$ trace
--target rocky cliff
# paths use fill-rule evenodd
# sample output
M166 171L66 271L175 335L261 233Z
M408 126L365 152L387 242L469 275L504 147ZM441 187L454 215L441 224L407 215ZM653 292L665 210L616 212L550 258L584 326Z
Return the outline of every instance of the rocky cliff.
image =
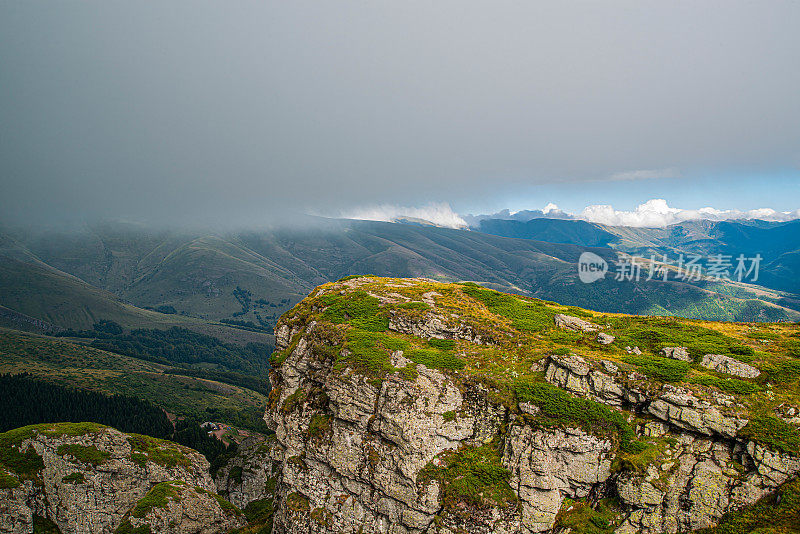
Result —
M798 419L798 326L703 323L666 318L607 315L495 292L472 284L441 284L429 280L356 277L321 286L281 319L276 329L278 351L272 356L272 389L265 418L278 439L266 462L283 461L277 477L274 533L406 533L687 532L716 525L724 515L768 497L800 471Z
M123 433L111 428L91 423L59 423L25 427L0 434L0 532L17 534L33 532L38 520L46 521L65 534L77 534L171 532L206 534L226 532L245 523L240 512L216 494L216 488L208 472L210 464L197 452L173 443L145 436Z

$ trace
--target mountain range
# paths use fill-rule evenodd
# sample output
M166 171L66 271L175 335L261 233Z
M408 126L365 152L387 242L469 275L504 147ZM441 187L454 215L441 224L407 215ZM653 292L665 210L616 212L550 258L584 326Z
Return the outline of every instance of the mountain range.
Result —
M401 223L310 218L294 226L234 232L168 231L121 223L94 225L77 232L4 230L0 235L0 304L17 313L64 328L86 328L99 319L112 319L126 327L202 323L227 332L231 325L269 333L277 318L320 284L354 273L406 277L426 277L446 282L473 281L499 289L609 312L684 316L705 319L768 321L800 319L797 282L799 223L690 222L661 229L609 227L577 220L535 219L528 221L484 220L473 230L443 228L412 221ZM732 254L760 252L764 258L759 285L710 280L693 281L615 280L612 273L622 257L685 253ZM592 284L580 283L577 274L578 257L588 250L610 262L609 276Z

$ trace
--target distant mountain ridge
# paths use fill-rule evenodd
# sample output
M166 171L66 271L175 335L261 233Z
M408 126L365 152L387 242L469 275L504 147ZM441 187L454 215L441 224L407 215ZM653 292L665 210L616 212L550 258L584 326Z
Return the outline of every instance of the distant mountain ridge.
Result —
M583 284L577 278L577 261L582 252L591 251L610 261L612 274L619 251L635 245L658 246L656 235L649 241L639 234L620 235L605 227L579 221L547 221L514 227L515 237L509 238L482 232L421 225L352 220L311 219L293 228L254 230L222 234L152 231L128 225L101 225L74 234L5 235L0 243L13 243L13 247L0 248L0 255L14 255L17 269L40 273L43 268L73 276L138 307L169 309L207 321L231 321L269 330L278 317L320 284L351 274L371 274L402 277L427 277L447 282L476 281L487 286L604 311L681 316L728 320L799 320L800 312L779 305L786 295L743 286L724 284L643 281L616 282L612 275L592 284ZM25 300L40 302L41 308L53 304L50 292L33 290L26 296L7 274L5 286L0 285L0 304L40 319L52 320ZM18 295L14 305L7 303L9 295ZM493 230L505 231L504 222Z
M474 230L491 234L514 238L534 239L585 246L609 247L625 253L646 258L665 255L674 258L680 254L698 254L706 256L720 254L735 257L741 254L751 258L760 253L763 259L758 284L773 289L800 294L800 282L797 275L800 271L800 220L777 222L754 220L713 221L709 220L688 221L661 228L651 228L610 226L578 220L536 218L525 222L505 219L482 219Z
M593 247L606 247L619 241L618 237L604 228L600 225L580 220L573 220L542 218L536 218L525 222L505 219L491 219L481 220L476 229L481 232L499 236L528 239Z

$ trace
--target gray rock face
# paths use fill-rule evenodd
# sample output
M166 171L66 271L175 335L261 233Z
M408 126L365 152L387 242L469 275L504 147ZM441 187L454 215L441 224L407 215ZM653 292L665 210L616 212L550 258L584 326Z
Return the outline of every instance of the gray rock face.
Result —
M691 361L691 357L686 347L665 347L659 352L665 357L681 361L689 362Z
M418 376L413 381L391 374L378 385L351 371L321 373L297 386L305 391L324 390L330 412L325 413L313 398L288 410L285 404L298 390L288 390L282 378L297 376L297 371L284 369L288 363L311 369L317 365L299 363L298 358L316 358L306 345L298 342L296 350L272 376L273 385L280 393L266 416L286 454L278 487L278 511L275 518L275 533L302 532L382 532L405 533L438 532L546 532L552 528L564 497L586 497L592 488L610 477L612 443L577 430L535 430L523 423L510 426L501 462L512 472L511 484L520 498L520 507L477 511L465 519L443 514L436 481L422 486L417 478L422 469L442 452L485 443L496 435L506 417L506 410L489 402L487 392L477 386L462 390L442 372L416 365ZM310 433L311 421L326 417L328 429L323 436ZM588 366L575 356L568 362L580 371L588 371ZM526 411L535 414L539 409L531 404ZM400 364L400 355L394 354L393 360Z
M658 392L654 393L634 388L622 380L618 373L613 375L596 368L581 357L574 355L562 356L550 355L545 372L545 378L548 382L579 396L614 406L631 405L677 428L691 431L708 436L717 435L734 438L739 430L747 424L748 420L739 416L729 397L722 395L717 395L707 399L698 398L688 391L667 384ZM615 368L614 364L610 367L601 363L606 371Z
M15 533L32 532L32 518L34 514L50 519L65 533L84 534L112 533L125 513L157 483L167 480L180 480L208 491L216 491L208 472L209 464L205 458L195 451L172 443L153 440L152 446L169 451L178 460L174 464L152 461L147 453L133 449L129 436L111 428L96 426L94 430L74 435L67 429L78 428L70 423L49 426L40 426L18 445L19 451L32 451L41 458L43 466L37 475L41 482L27 480L14 488L0 489L0 532Z
M617 532L622 534L633 533L659 534L666 532L688 532L696 529L714 526L725 512L748 504L769 493L788 478L787 470L796 473L800 468L795 457L776 460L774 453L764 454L764 450L753 444L743 447L740 443L696 437L683 433L675 447L668 450L660 467L653 467L643 474L625 473L616 478L616 487L620 500L631 508ZM772 469L776 464L781 466L779 472ZM746 471L744 465L751 466Z
M650 414L675 426L684 429L707 435L719 435L730 438L734 438L739 430L747 424L748 420L737 415L735 410L726 410L724 406L716 405L706 400L701 400L681 388L665 385L661 394L648 405L647 410Z
M611 442L574 429L547 431L535 430L528 426L514 426L509 429L503 459L504 464L512 473L511 484L521 502L521 532L537 533L550 531L565 497L576 498L586 497L594 486L607 480L610 476L611 458Z
M598 343L605 345L608 345L614 342L615 338L614 336L604 333L599 333L596 339Z
M276 492L275 533L487 534L492 533L527 534L551 532L564 499L618 494L625 512L618 533L678 533L714 525L724 512L754 502L800 471L800 460L736 438L745 423L732 399L721 394L703 398L687 390L668 385L647 385L641 375L623 371L612 361L591 362L577 355L551 355L540 363L547 381L578 396L635 412L647 420L638 430L641 435L667 443L654 463L641 472L610 473L615 451L612 441L576 429L543 428L532 422L541 415L539 406L524 402L510 412L482 386L459 382L442 372L417 365L414 379L397 372L375 381L349 369L335 368L332 359L301 339L281 366L271 372L273 390L266 416L284 456ZM421 483L420 473L427 465L435 465L442 453L489 442L502 433L501 461L511 474L510 484L519 501L507 508L466 509L458 516L443 508L438 482ZM413 364L399 350L391 355L392 366L407 371ZM291 336L278 336L279 349L287 347ZM432 338L436 330L424 330Z
M754 367L734 359L728 356L716 354L706 354L703 358L701 365L706 368L722 373L728 374L743 378L754 378L760 376L760 371Z
M218 493L240 509L245 508L250 502L274 498L276 480L284 452L274 439L265 440L250 438L240 442L236 456L230 459L227 464L218 470L215 479Z
M582 332L586 333L595 332L599 330L598 326L577 317L560 314L556 314L554 317L554 322L557 327L578 332Z
M174 481L160 483L150 493L158 492L167 501L164 506L145 506L146 513L128 513L123 520L124 525L134 528L148 528L153 532L164 534L221 534L246 524L246 519L242 513L218 497L201 488L188 485L182 481ZM143 503L139 503L136 508L141 508Z
M300 385L305 390L324 390L329 400L328 413L310 402L289 411L284 403L295 391L284 389L267 418L286 454L277 493L279 510L275 518L275 532L310 532L308 525L315 524L311 517L325 518L327 532L381 532L390 527L399 532L419 532L428 528L441 507L438 500L438 487L435 483L421 489L417 484L417 474L442 451L457 449L462 444L481 443L495 434L505 411L492 407L477 392L470 392L472 399L465 402L465 396L453 382L440 372L417 365L417 378L411 382L396 375L387 377L380 385L369 383L366 378L350 371L339 373L332 370ZM310 430L311 421L327 420L325 432L316 434ZM284 387L281 375L273 377L275 389ZM305 351L307 357L314 357L298 344L298 350ZM281 368L295 360L290 356Z
M407 318L398 316L390 317L389 329L395 331L411 335L425 339L465 339L477 344L482 344L486 342L480 334L476 333L470 325L457 324L449 324L445 321L438 314L429 313L421 320L411 320Z
M545 378L548 382L582 397L587 398L613 406L621 406L626 403L642 403L645 399L644 394L634 389L627 387L616 381L610 373L619 371L617 366L610 362L603 364L603 370L595 368L582 358L575 355L562 356L556 355L550 355L545 370Z

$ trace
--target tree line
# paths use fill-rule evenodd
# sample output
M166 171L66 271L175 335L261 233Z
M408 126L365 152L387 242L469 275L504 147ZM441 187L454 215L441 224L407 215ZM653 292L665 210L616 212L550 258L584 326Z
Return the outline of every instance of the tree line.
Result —
M167 439L196 450L205 456L215 469L237 450L234 442L227 447L200 427L198 421L187 418L172 424L163 410L150 402L133 397L118 395L109 396L101 393L74 388L37 379L27 373L13 375L0 373L0 404L3 408L0 412L0 432L34 424L61 422L94 422L113 427L123 432L143 434L162 439Z
M135 329L126 334L120 325L112 321L104 321L95 322L92 330L69 330L59 333L60 337L80 337L95 338L90 345L96 348L167 365L194 366L200 364L211 364L226 371L236 372L265 378L269 368L268 359L273 347L265 343L249 343L243 346L224 342L215 337L200 333L181 327L172 327L166 330L150 329Z

